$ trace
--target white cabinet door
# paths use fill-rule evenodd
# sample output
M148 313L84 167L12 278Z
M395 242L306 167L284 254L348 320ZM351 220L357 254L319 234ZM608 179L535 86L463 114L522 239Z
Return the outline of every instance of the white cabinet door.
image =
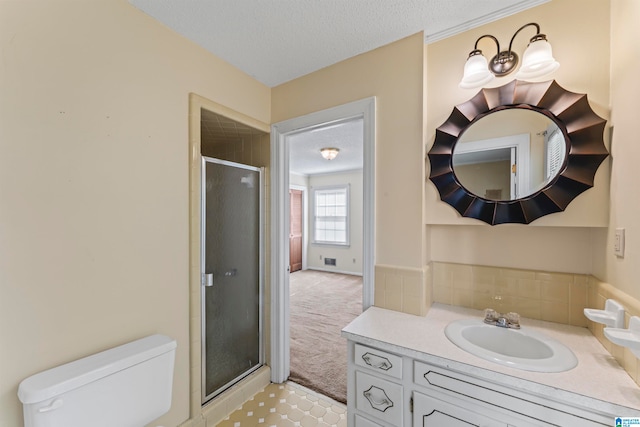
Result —
M403 426L403 389L401 385L384 380L362 372L356 371L356 409L394 426Z
M414 402L413 427L507 427L507 424L490 418L483 414L446 402L425 394L414 392L413 396Z

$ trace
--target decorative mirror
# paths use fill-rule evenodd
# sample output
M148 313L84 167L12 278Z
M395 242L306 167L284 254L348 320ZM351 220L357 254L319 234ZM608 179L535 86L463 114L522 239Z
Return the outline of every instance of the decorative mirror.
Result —
M482 90L470 100L455 107L447 120L437 129L434 143L428 154L431 169L429 177L438 190L441 200L453 206L462 216L478 219L492 225L507 223L527 224L545 215L561 211L577 196L593 186L596 170L609 154L604 144L603 135L606 122L590 108L586 95L568 92L554 81L531 83L517 80L501 87Z

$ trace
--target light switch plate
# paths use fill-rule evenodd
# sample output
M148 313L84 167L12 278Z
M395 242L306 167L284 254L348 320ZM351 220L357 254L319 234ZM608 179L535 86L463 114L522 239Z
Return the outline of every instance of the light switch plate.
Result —
M615 232L614 241L614 252L616 256L620 257L624 257L625 239L625 228L616 228Z

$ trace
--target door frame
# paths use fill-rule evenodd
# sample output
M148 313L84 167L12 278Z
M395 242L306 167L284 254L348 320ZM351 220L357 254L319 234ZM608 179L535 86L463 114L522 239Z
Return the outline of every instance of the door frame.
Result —
M375 124L376 100L374 96L277 123L271 125L271 228L272 232L271 245L271 319L270 361L272 382L279 383L286 381L290 372L289 293L288 260L289 250L288 241L289 229L289 147L288 136L324 126L328 124L359 118L363 118L363 294L363 311L373 305L374 295L375 225Z
M244 371L232 380L207 395L206 390L207 369L206 356L207 339L206 320L206 300L205 296L207 288L202 282L200 287L201 309L201 404L204 405L226 390L235 383L251 374L265 364L264 309L264 280L265 262L264 255L265 251L264 222L265 209L264 204L264 168L247 165L205 156L201 156L201 191L200 198L201 202L200 221L201 226L200 247L200 274L203 283L206 272L206 234L207 228L206 167L207 163L255 172L258 174L258 227L259 231L258 240L259 253L258 258L258 280L259 298L258 331L259 346L258 355L259 363Z
M190 419L196 419L203 411L200 397L202 392L201 379L201 311L200 240L201 232L200 216L201 205L201 109L208 110L267 133L270 133L270 125L254 118L196 94L190 92L189 97L189 198L189 264L190 322Z

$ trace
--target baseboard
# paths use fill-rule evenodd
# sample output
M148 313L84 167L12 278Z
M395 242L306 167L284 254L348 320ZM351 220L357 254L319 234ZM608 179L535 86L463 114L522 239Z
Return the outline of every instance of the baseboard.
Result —
M333 269L320 268L316 267L309 267L305 270L310 270L326 272L350 275L363 277L363 273L352 272Z

